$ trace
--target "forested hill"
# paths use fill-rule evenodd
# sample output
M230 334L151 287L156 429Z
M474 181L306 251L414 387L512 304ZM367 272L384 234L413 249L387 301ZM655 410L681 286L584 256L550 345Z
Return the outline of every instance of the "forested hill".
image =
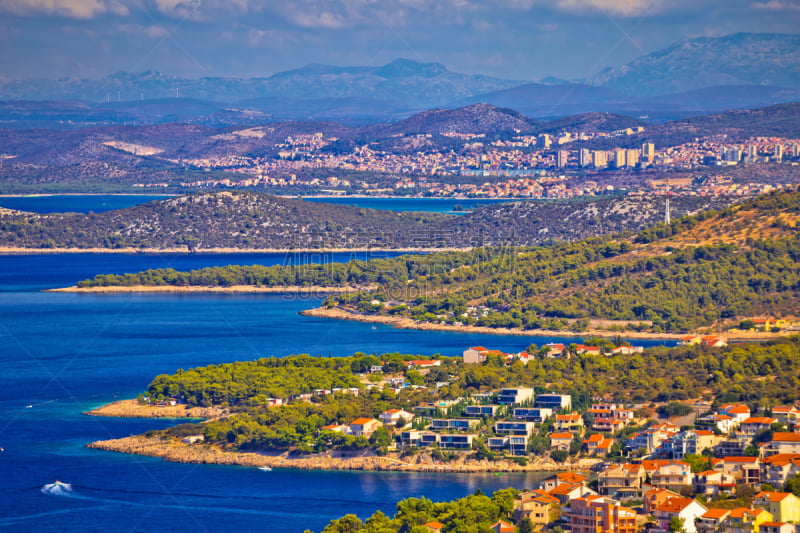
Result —
M800 317L800 191L794 190L771 194L714 214L709 212L645 230L632 238L607 237L526 250L495 249L486 256L477 256L417 274L410 272L408 284L385 283L381 289L331 296L326 305L369 314L409 317L416 321L527 329L549 329L582 331L590 326L625 330L636 329L657 332L685 332L707 327L717 331L737 325L741 318L760 316Z
M664 199L629 197L610 198L587 202L509 202L486 207L463 216L453 216L425 213L400 213L282 198L250 192L221 192L178 197L119 210L95 214L38 214L0 211L0 246L33 249L59 248L210 249L298 249L379 247L389 249L459 248L489 245L532 245L564 240L573 240L622 231L639 231L664 218ZM675 217L729 205L736 200L728 197L673 197L670 214Z
M756 316L800 317L800 189L775 192L720 211L708 211L674 221L670 225L658 224L635 234L620 234L530 248L485 247L466 252L439 252L428 255L314 266L292 267L237 266L210 268L187 272L155 270L121 276L103 275L80 282L78 286L141 285L368 286L372 289L331 296L325 304L366 315L405 317L424 322L529 329L585 330L591 326L619 331L632 329L675 332L707 327L717 330L736 325L740 319Z

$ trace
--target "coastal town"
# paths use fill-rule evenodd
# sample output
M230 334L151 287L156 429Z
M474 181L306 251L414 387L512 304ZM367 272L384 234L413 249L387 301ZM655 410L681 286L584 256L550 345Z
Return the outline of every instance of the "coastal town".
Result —
M447 472L510 472L524 470L549 470L556 472L534 487L516 491L509 516L491 526L494 531L540 530L585 533L639 532L734 533L794 533L800 516L800 405L768 401L723 403L717 398L633 402L606 396L592 396L521 386L492 387L491 369L521 369L546 360L551 362L648 356L644 348L626 343L562 344L553 342L512 353L480 346L467 347L459 359L398 357L383 359L358 353L349 366L359 386L323 388L279 398L260 398L263 408L275 410L300 405L323 405L331 401L355 401L363 396L378 395L384 408L375 416L359 416L316 427L313 432L324 445L313 454L209 451L208 432L176 435L167 447L162 439L148 443L140 437L95 443L92 447L158 456L169 460L215 462L269 467ZM688 336L680 341L684 349L705 351L728 349L724 338L707 336ZM486 385L454 398L450 393L457 374L467 372ZM174 408L186 403L186 397L142 397L149 416L163 408ZM444 525L434 521L418 525L429 531L443 531ZM766 319L754 327L769 327L777 321ZM429 399L411 406L407 400L415 398ZM102 409L91 414L116 415Z
M758 164L786 165L787 173L800 163L800 144L794 139L778 137L753 137L741 142L733 142L724 135L707 136L674 146L660 147L649 141L636 148L624 147L596 149L571 146L601 139L610 142L643 132L643 127L604 133L565 130L558 134L523 135L487 141L486 134L444 133L437 137L464 142L462 148L438 147L431 141L433 134L397 134L393 140L421 147L409 152L399 152L381 148L380 143L366 144L345 152L329 149L339 139L319 133L290 136L274 147L275 154L260 156L222 155L169 161L190 168L231 172L231 177L181 182L180 186L192 188L265 188L273 192L306 190L329 196L357 195L456 198L504 198L557 199L615 194L668 194L749 196L770 191L776 186L753 177L750 181L735 180L724 173L708 171ZM640 185L633 187L615 185L607 178L632 172L641 173ZM111 142L116 149L137 153L147 147ZM264 135L257 127L225 135L242 137ZM161 182L135 184L140 188L161 188L175 185ZM346 171L352 174L351 178L317 175L326 172ZM662 172L691 172L672 179L664 179Z

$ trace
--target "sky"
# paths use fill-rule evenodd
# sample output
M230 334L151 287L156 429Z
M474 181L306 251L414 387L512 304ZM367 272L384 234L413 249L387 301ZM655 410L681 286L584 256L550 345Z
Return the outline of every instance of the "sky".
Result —
M344 66L381 65L400 57L423 62L438 62L457 72L486 75L515 80L536 81L548 76L570 79L584 79L607 67L616 67L684 38L744 32L773 33L800 33L800 0L0 0L0 79L100 77L120 71L137 72L152 70L189 78L209 76L263 77L316 62Z

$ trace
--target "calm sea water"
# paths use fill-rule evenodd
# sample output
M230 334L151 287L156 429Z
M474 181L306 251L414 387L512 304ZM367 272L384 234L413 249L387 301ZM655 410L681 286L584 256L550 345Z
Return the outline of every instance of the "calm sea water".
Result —
M40 196L0 197L0 207L38 213L71 212L85 213L92 211L96 213L129 207L151 201L168 198L170 196L148 195L51 195ZM304 198L312 202L326 202L375 209L401 211L422 211L444 213L452 212L457 205L466 210L507 201L494 199L400 198L361 198L337 197L335 198Z
M461 497L480 488L486 492L507 486L530 487L540 475L446 475L383 473L274 471L266 473L250 468L166 463L160 460L86 449L84 445L95 440L126 436L168 426L172 421L100 418L80 414L94 406L141 393L155 375L199 365L297 353L342 356L358 351L458 355L465 347L478 344L506 350L521 349L532 341L540 344L556 339L395 330L385 326L302 317L297 312L316 305L320 298L302 298L285 295L103 295L45 293L42 289L72 284L100 272L125 272L157 267L189 268L234 263L276 264L320 259L301 255L70 255L0 255L0 447L0 529L11 531L286 531L321 530L330 519L353 512L365 517L378 508L391 515L398 498L424 495L437 501ZM71 492L50 485L56 480L73 484ZM350 259L349 253L326 257L334 262Z

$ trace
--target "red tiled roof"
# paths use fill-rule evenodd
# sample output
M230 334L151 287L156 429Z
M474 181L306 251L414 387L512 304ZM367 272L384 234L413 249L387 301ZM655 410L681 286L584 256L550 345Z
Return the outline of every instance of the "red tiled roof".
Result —
M553 433L550 435L551 439L571 439L573 438L573 434L568 432L560 432L556 433Z
M588 479L584 476L571 472L565 472L563 473L559 473L555 475L559 480L570 483L583 483Z
M771 424L778 421L777 419L769 417L750 417L742 421L742 424Z
M350 425L363 425L373 421L374 419L363 417L362 418L358 418L352 421Z
M729 509L710 508L700 517L704 518L721 519L728 515L730 511Z
M679 513L688 506L695 501L691 498L677 497L673 497L658 505L654 508L657 511L673 513Z
M743 507L741 508L732 509L730 516L734 518L741 518L746 515L750 515L756 517L762 513L767 512L761 509L745 508Z
M792 493L784 492L773 492L763 491L756 494L755 499L765 498L772 502L777 502L781 501L790 495Z
M547 492L551 495L567 495L574 490L580 487L582 485L571 483L563 483Z
M800 443L800 433L782 432L773 432L772 442L795 442Z
M740 456L727 456L717 460L726 463L758 463L758 457Z

